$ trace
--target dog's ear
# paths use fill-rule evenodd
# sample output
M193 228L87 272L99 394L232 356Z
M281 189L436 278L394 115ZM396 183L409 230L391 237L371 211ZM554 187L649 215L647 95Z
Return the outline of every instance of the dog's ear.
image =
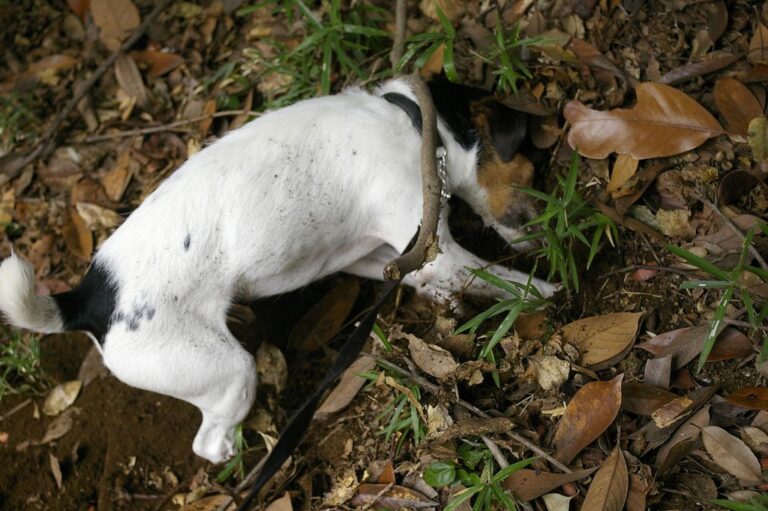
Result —
M526 114L511 109L496 101L486 104L485 118L486 116L485 128L488 130L487 135L502 162L510 162L520 148L527 133L527 126L528 122Z

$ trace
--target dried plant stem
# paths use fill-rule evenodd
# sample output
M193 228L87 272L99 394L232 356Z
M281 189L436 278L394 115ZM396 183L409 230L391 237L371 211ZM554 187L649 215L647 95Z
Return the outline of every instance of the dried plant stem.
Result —
M388 280L397 280L404 275L420 268L427 259L429 253L436 253L437 243L436 231L439 218L441 183L437 173L436 149L437 131L437 118L434 105L428 88L424 80L417 74L413 74L410 79L422 113L423 127L421 157L421 166L423 201L423 216L417 240L411 250L388 263L384 269L384 277Z
M394 73L397 69L399 63L402 58L404 51L407 12L405 0L397 0L395 10L395 30L393 48L390 55L390 61Z

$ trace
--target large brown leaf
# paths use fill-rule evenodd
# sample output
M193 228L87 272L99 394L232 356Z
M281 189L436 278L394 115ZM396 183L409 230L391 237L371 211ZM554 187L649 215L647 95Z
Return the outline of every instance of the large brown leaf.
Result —
M763 115L763 109L754 94L743 84L737 80L726 77L717 81L714 88L714 99L718 109L727 122L728 126L733 132L746 138L748 134L749 123L754 119Z
M568 137L568 143L582 155L590 158L603 159L611 153L628 154L637 159L672 156L696 148L710 138L724 132L713 116L697 102L685 94L671 87L656 83L642 83L637 88L637 103L632 109L617 109L606 112L590 109L578 101L569 101L564 110L564 115L572 127Z
M599 370L607 368L621 360L629 351L633 344L637 333L639 321L643 313L614 313L581 319L564 326L562 330L564 338L578 348L581 355L579 363L594 370Z
M702 441L707 451L719 466L741 480L752 483L761 481L762 477L760 463L755 455L746 445L743 441L717 426L709 426L702 429Z
M583 479L593 473L597 467L589 469L582 470L561 474L525 469L515 472L504 480L504 486L507 490L511 490L518 499L525 501L530 501L548 492L565 484Z
M677 398L677 395L654 386L638 382L629 382L622 386L622 409L635 414L645 416L650 416L653 412Z
M359 291L359 281L352 277L345 277L340 279L336 286L304 315L294 327L289 337L287 344L289 351L309 352L323 347L339 333L357 298Z
M729 394L726 398L727 401L735 405L745 408L755 410L768 410L768 388L764 387L744 387Z
M623 378L623 373L612 380L608 381L597 381L586 384L575 395L567 406L565 414L558 424L553 441L556 450L554 457L567 465L583 449L602 434L610 425L618 414L621 404L621 386Z
M100 38L104 45L111 51L115 51L119 49L122 43L133 30L139 26L140 22L140 15L138 10L134 3L130 0L91 0L90 5L93 20L100 30Z
M628 471L625 459L619 445L614 450L602 464L590 486L582 506L583 510L621 511L624 507L627 497L629 485Z

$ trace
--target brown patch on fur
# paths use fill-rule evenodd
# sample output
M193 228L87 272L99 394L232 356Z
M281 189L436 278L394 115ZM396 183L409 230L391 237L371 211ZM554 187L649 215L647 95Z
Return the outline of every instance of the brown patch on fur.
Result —
M486 190L491 214L501 221L513 207L515 201L521 202L526 200L525 196L515 190L515 186L531 187L533 183L534 173L534 166L526 157L519 153L514 156L509 162L503 162L494 148L490 136L486 110L482 105L475 105L473 118L473 122L477 128L481 139L478 161L477 177L479 185Z

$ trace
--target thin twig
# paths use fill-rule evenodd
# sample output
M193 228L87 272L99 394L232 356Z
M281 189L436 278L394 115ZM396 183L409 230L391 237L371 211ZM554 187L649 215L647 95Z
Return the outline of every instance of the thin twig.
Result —
M754 329L766 332L768 332L768 326L760 325L754 325L748 322L737 320L729 318L724 318L724 323L731 325L750 329Z
M499 466L500 469L503 469L507 467L509 463L499 447L495 442L485 435L481 435L480 437L488 448L491 453Z
M373 354L363 353L363 355L370 357L382 366L411 380L427 391L433 394L437 394L441 391L438 386L417 375ZM511 431L507 431L505 434L537 455L545 459L564 473L572 473L570 469L527 439ZM459 399L458 404L472 413L482 418L490 419L491 417L487 414L464 400Z
M74 109L93 86L115 62L121 54L129 50L143 35L164 9L170 4L172 0L161 0L128 39L101 64L86 81L76 87L73 95L54 119L41 138L41 142L26 156L4 167L0 172L4 173L6 181L14 178L19 175L26 166L33 163L39 158L46 158L54 149L58 133L69 113Z
M16 406L8 412L1 416L0 417L0 422L8 418L21 410L29 404L31 403L31 399L27 399Z
M704 197L700 195L699 199L713 211L737 236L743 244L746 242L746 237L742 232L715 204ZM764 259L751 242L748 248L750 252L755 258L763 269L768 271L768 265Z
M399 63L402 58L404 51L407 11L406 0L397 0L395 10L395 30L393 48L390 54L390 60L394 74L396 71Z
M388 280L396 280L404 275L420 268L428 258L429 253L436 254L437 242L436 233L440 210L440 201L441 183L437 173L436 150L437 124L437 118L433 101L427 85L418 74L413 74L410 79L422 113L423 125L421 157L421 166L423 201L423 216L417 240L411 250L388 263L384 270L384 278Z
M144 135L173 130L179 127L214 118L233 116L245 114L256 117L262 114L260 112L241 110L227 110L172 122L167 124L123 131L99 134L85 137L81 139L70 139L67 143L74 144L87 144L120 138Z

